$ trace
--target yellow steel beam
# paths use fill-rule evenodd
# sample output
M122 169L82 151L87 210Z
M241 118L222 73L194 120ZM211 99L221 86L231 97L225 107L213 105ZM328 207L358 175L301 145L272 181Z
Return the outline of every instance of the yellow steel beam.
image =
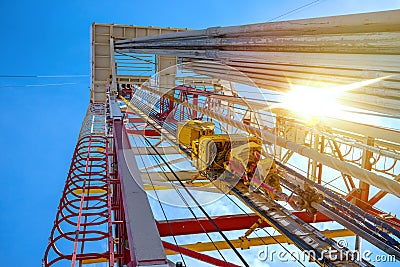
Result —
M261 218L260 218L246 231L244 236L247 237L252 233L253 233L256 228L258 228L261 223L263 223L263 219Z
M235 240L231 240L231 242L235 248L247 249L253 246L270 245L280 243L290 243L290 239L282 235L276 235L278 236L270 237L244 238ZM220 250L225 249L230 249L230 246L224 241L218 241L214 242L197 242L199 243L180 245L180 246L185 248L199 252L211 251L216 249ZM326 237L330 238L334 238L348 236L354 236L354 233L349 230L345 229L339 229L337 230L327 230L322 232ZM175 251L166 250L166 255L172 255L177 254Z
M107 193L107 190L98 188L94 189L85 189L85 195L92 194L103 194ZM76 194L80 195L82 193L82 189L80 188L81 189L77 189L73 190L73 193Z
M90 264L101 263L108 262L109 260L108 258L100 257L102 258L89 259L81 260L81 263L84 265Z

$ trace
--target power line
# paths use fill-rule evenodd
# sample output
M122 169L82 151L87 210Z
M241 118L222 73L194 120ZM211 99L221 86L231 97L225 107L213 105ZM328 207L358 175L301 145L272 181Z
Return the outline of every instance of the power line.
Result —
M54 83L50 84L37 84L19 85L0 85L0 88L15 88L32 87L39 87L56 86L72 85L83 84L81 83Z
M89 77L89 75L0 75L0 78L74 78L85 77Z
M311 6L320 2L322 0L316 0L309 3L294 9L287 12L283 14L269 20L267 21L270 22L274 21L280 18L282 18L286 16L300 11L301 10Z

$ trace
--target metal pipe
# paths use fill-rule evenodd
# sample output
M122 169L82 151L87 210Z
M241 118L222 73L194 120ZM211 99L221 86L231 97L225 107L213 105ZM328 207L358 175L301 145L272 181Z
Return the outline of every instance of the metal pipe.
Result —
M400 55L349 54L329 53L312 53L290 52L269 52L247 51L229 51L207 50L189 50L167 49L161 49L157 50L151 49L116 49L116 51L125 51L133 53L155 54L162 55L169 55L187 58L192 58L211 59L223 62L228 61L250 62L268 64L298 65L303 66L326 67L333 68L354 69L374 71L394 72L399 73ZM386 76L377 72L378 77Z
M333 200L337 202L349 210L353 210L376 225L380 226L399 237L400 235L400 231L396 229L386 222L366 212L360 208L352 204L320 184L317 183L308 179L304 176L283 164L279 162L276 162L278 166L283 169L294 177L302 181L311 185L315 188L319 190L320 192L324 193L326 197L330 198L332 200L324 199L329 201Z
M380 107L383 107L395 110L399 110L397 114L400 114L400 100L372 95L367 95L359 93L345 92L344 92L342 97L340 98L344 99L348 99L355 102L363 103L373 105Z
M186 49L190 50L197 49L217 49L235 51L264 51L309 52L340 53L351 54L349 53L394 54L400 53L400 33L396 32L380 32L378 33L362 33L340 34L318 35L307 35L273 36L226 38L198 39L189 39L185 40L177 39L165 40L154 42L135 42L115 45L117 49L123 49L127 48L136 49Z
M232 81L253 86L257 86L280 92L285 91L289 91L291 88L291 84L287 81L292 81L292 79L287 79L274 76L266 76L255 74L242 73L236 70L225 70L227 71L220 70L218 71L207 68L193 67L184 67L184 69L192 70L197 73L213 77ZM349 103L353 103L356 102L358 107L362 107L363 109L386 114L398 115L400 112L400 100L389 98L380 98L376 96L371 96L354 93L344 92L342 96L339 99ZM297 85L307 85L308 80L297 80Z
M399 118L399 115L400 113L398 109L394 109L388 108L384 106L380 105L375 105L373 104L360 101L356 101L345 99L341 99L341 103L349 106L357 108L371 111L376 112L383 114L388 114L392 115L397 118Z
M256 78L271 77L274 79L279 79L285 82L291 81L295 84L303 82L310 84L314 81L319 82L325 82L324 87L332 88L359 82L366 81L365 77L357 76L349 77L348 75L344 76L333 76L330 72L323 73L315 72L311 73L307 73L300 71L274 70L269 69L241 66L240 65L234 66L222 64L218 62L210 62L196 61L189 63L185 63L181 66L185 68L205 68L208 70L214 70L214 69L228 71L237 70L249 76L252 75L257 75ZM387 96L400 98L400 74L396 74L392 77L389 75L381 76L382 80L376 82L362 88L365 90L357 90L361 93L366 93L370 95L374 93L378 96ZM370 79L381 78L379 77L375 77ZM387 81L384 77L388 77ZM385 94L378 94L381 92Z
M377 32L384 31L391 32L400 30L400 10L391 10L393 11L373 12L369 13L335 16L319 18L305 19L277 22L271 22L255 24L224 27L213 27L201 30L197 30L191 31L134 38L118 41L117 44L133 42L141 42L180 38L190 38L224 36L231 36L250 35L257 36L266 34L271 35L304 35L309 34L313 35L322 34L326 34L362 32Z
M342 77L353 77L365 79L371 79L388 76L392 76L384 80L393 80L397 81L400 80L399 72L384 72L382 76L378 76L382 73L367 69L352 69L334 68L330 67L328 68L321 66L307 66L308 62L304 62L304 65L293 65L277 64L269 62L260 63L252 62L239 62L230 60L226 60L222 62L215 61L211 60L202 60L200 61L195 59L185 58L183 60L183 64L186 64L198 62L211 64L218 65L222 64L227 65L234 68L242 67L246 67L254 69L277 71L286 72L291 72L309 74L328 74Z
M390 255L395 255L396 259L400 260L400 252L396 249L388 245L383 241L376 237L372 235L367 231L360 229L352 218L344 217L341 213L334 209L330 209L327 205L317 204L314 203L313 207L322 212L332 219L333 219L347 228L352 231L357 233L357 234L365 239L369 240L372 244L384 251Z

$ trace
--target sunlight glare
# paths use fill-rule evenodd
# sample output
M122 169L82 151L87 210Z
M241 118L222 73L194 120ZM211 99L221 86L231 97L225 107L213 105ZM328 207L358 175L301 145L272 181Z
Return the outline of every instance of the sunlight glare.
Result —
M343 106L339 104L338 99L344 92L364 87L373 84L391 76L376 78L344 85L332 87L328 87L318 86L319 87L296 85L290 84L291 89L288 93L284 94L283 102L278 106L293 111L299 115L310 121L316 118L327 116L336 117L342 112Z
M330 90L321 88L317 88L306 86L302 86L292 85L289 93L285 94L283 102L281 107L294 111L299 115L308 119L314 116L329 116L333 114L337 111L341 109L341 107L336 100L338 96L338 91L334 90Z

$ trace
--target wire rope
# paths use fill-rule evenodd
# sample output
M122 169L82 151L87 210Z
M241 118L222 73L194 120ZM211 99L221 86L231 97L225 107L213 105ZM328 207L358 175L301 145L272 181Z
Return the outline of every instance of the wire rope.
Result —
M160 163L158 160L160 158L176 179L181 185L186 192L191 198L196 205L202 212L223 238L231 248L243 264L247 267L249 266L245 259L243 257L237 250L215 222L210 216L204 209L193 195L187 188L185 185L172 168L168 164L165 160L150 141L144 136L143 137L146 142L148 146L149 145L159 157L155 159ZM188 204L188 207L191 212L193 216L196 216L190 207ZM181 194L178 189L177 191ZM167 179L169 178L166 175ZM222 252L221 255L223 257ZM164 168L164 166L161 167ZM226 262L225 258L224 259Z
M142 155L139 150L140 158L146 170L146 174L147 174L154 192L157 198L157 200L162 211L164 217L166 221L171 234L176 245L181 258L185 266L187 266L187 265L184 259L179 245L174 234L168 219L165 211L158 194L154 184L151 178L149 172L148 174L147 168ZM135 139L133 137L133 141L135 142L136 147L138 147L138 145Z
M200 222L192 209L189 204L174 183L170 180L166 174L164 167L165 166L161 166L160 163L160 162L156 156L154 155L152 155L157 164L159 164L167 180L168 180L175 190L181 199L189 210L192 215L198 223L200 227L201 227L203 231L207 236L210 241L218 252L224 261L229 264L229 263L225 258L216 245L208 233ZM142 135L144 139L148 142L149 142L146 138L146 137ZM135 128L138 129L138 128L134 125ZM162 157L159 155L158 153L159 157Z

